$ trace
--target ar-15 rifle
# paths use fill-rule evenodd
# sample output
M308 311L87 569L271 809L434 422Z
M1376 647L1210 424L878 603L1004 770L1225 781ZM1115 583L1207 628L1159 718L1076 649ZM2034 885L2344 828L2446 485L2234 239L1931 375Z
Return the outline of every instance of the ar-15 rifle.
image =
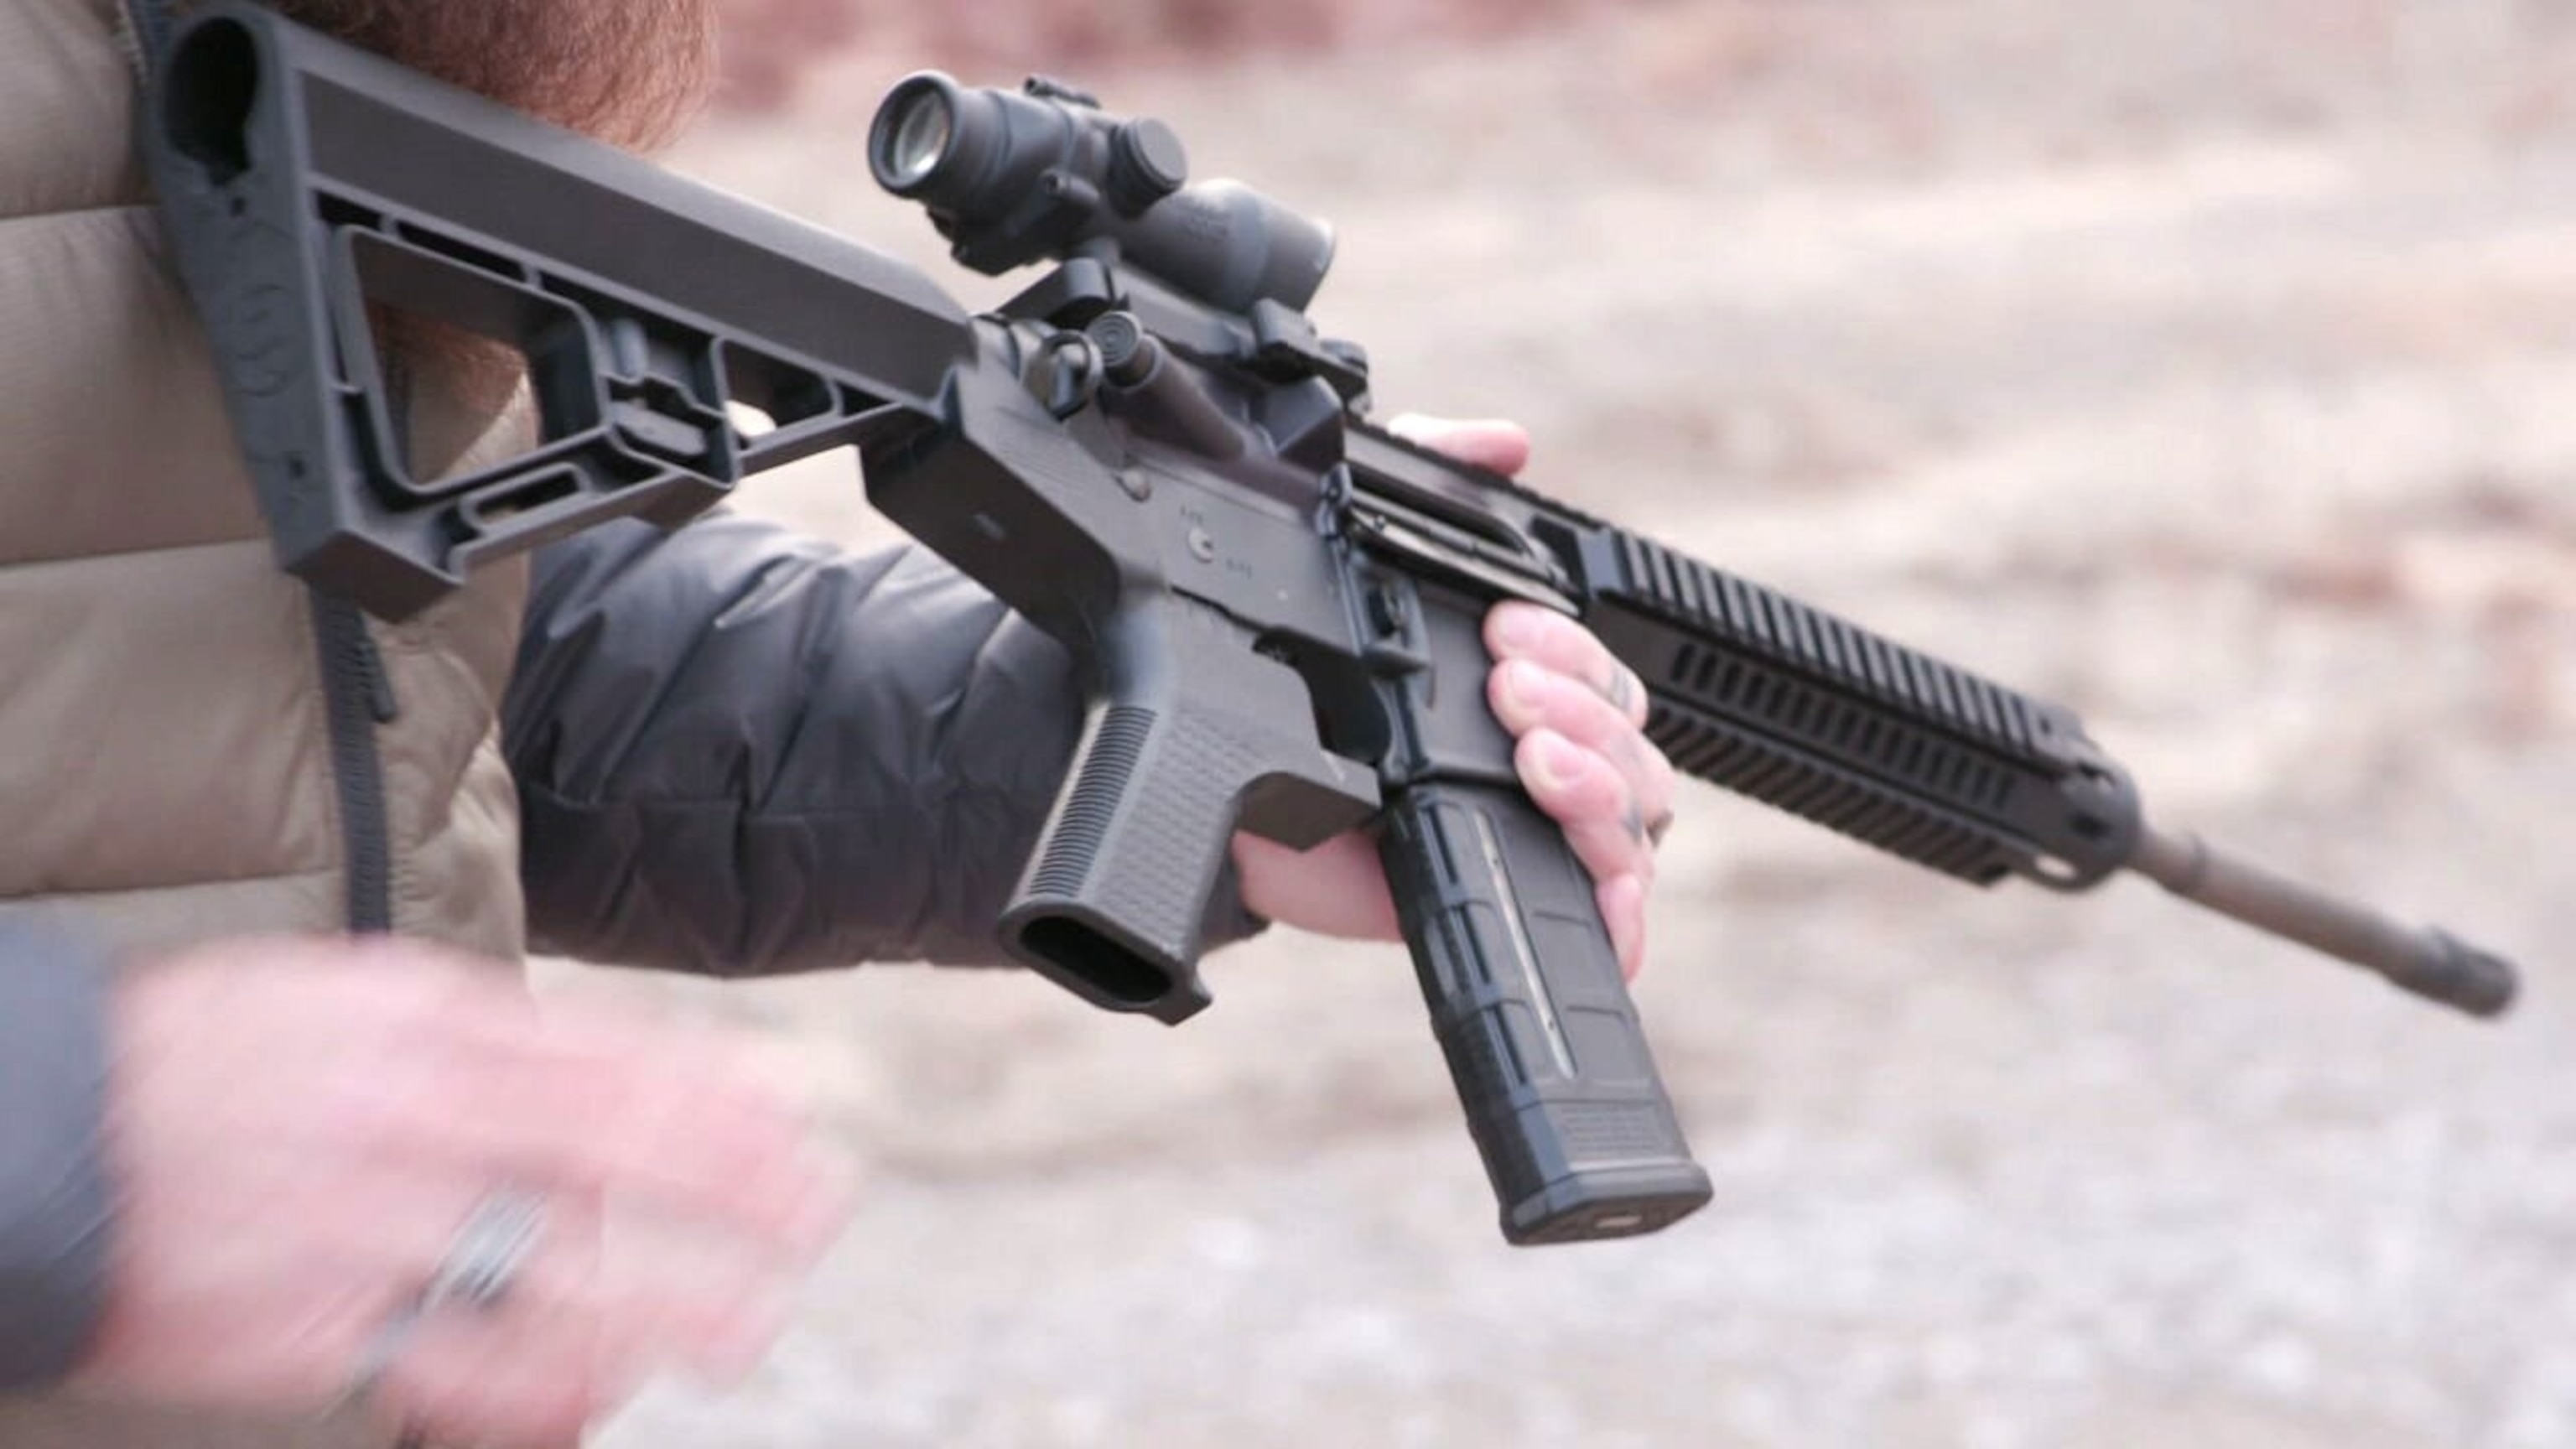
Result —
M1582 618L1650 687L1653 737L1680 768L1980 886L2017 876L2071 892L2133 868L2177 893L2479 1015L2507 1006L2515 977L2503 960L2268 875L2144 823L2133 784L2065 708L2018 693L1369 425L1363 353L1320 336L1305 314L1334 253L1330 231L1237 183L1191 183L1174 133L1046 81L1013 95L915 75L888 96L868 139L875 178L927 207L962 263L990 273L1047 261L1054 269L992 315L973 317L915 269L237 3L214 6L177 37L150 96L149 161L284 566L391 619L427 606L475 566L621 515L677 526L762 469L847 443L860 449L870 502L1071 649L1093 699L1071 773L999 929L1010 952L1098 1005L1177 1023L1209 1003L1196 971L1201 914L1237 827L1301 848L1372 821L1434 1024L1514 1243L1622 1236L1660 1229L1711 1195L1675 1121L1579 861L1515 781L1509 739L1483 704L1480 618L1497 599L1524 598ZM396 439L369 307L397 308L508 343L526 358L542 436L524 457L455 478L420 477ZM731 405L765 412L774 428L750 432Z

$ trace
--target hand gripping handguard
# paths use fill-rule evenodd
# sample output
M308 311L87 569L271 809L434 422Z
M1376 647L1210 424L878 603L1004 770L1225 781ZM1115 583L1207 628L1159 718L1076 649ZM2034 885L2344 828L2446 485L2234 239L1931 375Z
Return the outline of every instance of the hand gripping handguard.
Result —
M2131 783L2065 709L2030 699L1370 425L1365 355L1319 335L1305 313L1334 253L1330 231L1235 182L1192 183L1178 138L1051 81L1004 93L920 74L890 93L868 140L876 180L926 208L965 265L992 272L1049 263L1039 282L982 317L900 262L299 28L256 4L213 5L178 33L150 93L144 150L284 567L389 619L426 607L477 566L618 516L678 526L766 467L853 444L874 506L1068 647L1091 697L1074 764L998 930L1011 953L1096 1004L1176 1023L1209 1004L1197 970L1201 922L1238 829L1300 848L1372 824L1433 1022L1513 1243L1555 1242L1653 1232L1707 1201L1579 861L1514 776L1511 739L1484 705L1481 619L1498 599L1525 599L1581 618L1649 684L1652 735L1682 769L1979 885L2019 876L2071 891L2132 867L2205 904L2377 970L2402 986L2486 1014L2511 998L2511 968L2440 933L2411 930L2146 828ZM454 477L419 471L400 445L374 322L396 312L479 335L524 360L540 427L530 452Z

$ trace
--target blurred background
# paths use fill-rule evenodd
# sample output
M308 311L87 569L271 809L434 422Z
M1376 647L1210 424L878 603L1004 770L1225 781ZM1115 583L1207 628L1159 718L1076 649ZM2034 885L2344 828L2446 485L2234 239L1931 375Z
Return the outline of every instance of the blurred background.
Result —
M1403 953L1273 935L1214 964L1218 1007L1179 1031L1097 1013L1028 976L897 968L734 990L553 967L551 986L756 1026L869 1168L865 1208L781 1354L738 1394L656 1393L605 1437L610 1449L973 1446L2297 1446L2555 1449L2576 1442L2576 829L2576 4L2560 0L1909 0L1333 3L731 0L727 93L675 164L925 265L972 303L1009 289L946 266L925 221L868 183L860 139L887 82L925 64L993 84L1045 69L1177 126L1204 175L1235 174L1341 227L1341 261L1316 316L1373 351L1384 406L1524 419L1540 440L1533 480L1573 502L2082 712L2164 820L2499 947L2529 966L2527 1003L2503 1026L2475 1025L2123 881L2085 898L1971 890L1702 788L1667 846L1641 1009L1718 1200L1652 1240L1525 1253L1504 1248ZM750 490L751 506L863 544L884 541L846 458Z

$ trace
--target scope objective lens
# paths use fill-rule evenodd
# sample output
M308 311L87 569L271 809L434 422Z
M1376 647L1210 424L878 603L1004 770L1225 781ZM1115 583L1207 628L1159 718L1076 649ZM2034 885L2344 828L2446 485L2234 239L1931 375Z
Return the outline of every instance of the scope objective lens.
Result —
M886 158L891 177L898 185L913 185L927 178L946 157L955 130L948 100L939 90L923 87L907 104L897 122Z

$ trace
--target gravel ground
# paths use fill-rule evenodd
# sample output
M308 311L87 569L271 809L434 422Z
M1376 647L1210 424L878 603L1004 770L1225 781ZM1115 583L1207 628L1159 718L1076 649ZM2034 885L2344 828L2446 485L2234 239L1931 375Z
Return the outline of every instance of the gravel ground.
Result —
M2470 1025L2123 882L2081 899L1964 889L1706 790L1668 846L1641 1006L1718 1201L1650 1241L1523 1254L1503 1248L1401 952L1271 936L1217 963L1218 1008L1178 1032L1094 1013L1027 977L899 969L733 990L555 968L557 990L635 996L765 1031L872 1171L864 1213L782 1353L738 1394L655 1393L604 1438L611 1449L843 1446L2267 1446L2564 1446L2576 1440L2576 1017L2561 951L2576 917L2576 146L2576 8L2486 0L2178 0L2152 7L1856 3L1621 7L1499 44L1085 77L1123 107L1166 115L1206 163L1338 220L1344 255L1318 318L1371 346L1390 405L1522 417L1538 432L1542 487L2081 711L2157 812L2324 883L2449 922L2528 964L2528 1002L2503 1026ZM898 56L824 59L788 114L712 124L679 158L687 168L931 265L926 226L866 187L857 137ZM880 537L845 464L804 465L753 504L854 539Z

